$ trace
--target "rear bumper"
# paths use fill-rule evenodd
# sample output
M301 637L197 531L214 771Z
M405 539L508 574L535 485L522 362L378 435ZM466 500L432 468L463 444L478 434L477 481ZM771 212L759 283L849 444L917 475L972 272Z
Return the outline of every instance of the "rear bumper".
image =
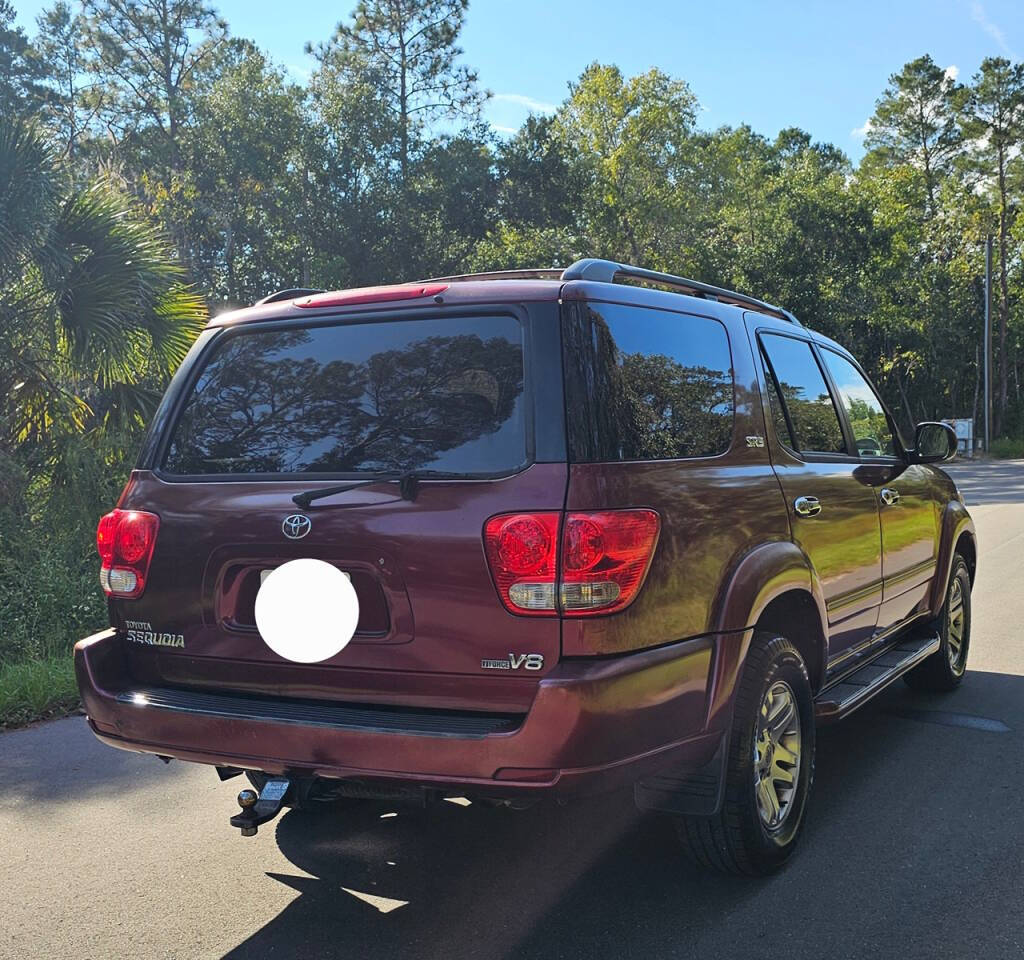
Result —
M526 715L491 723L466 715L409 711L382 724L358 704L306 706L291 700L264 710L251 698L144 689L128 675L122 638L111 629L80 641L75 648L76 674L91 728L102 741L123 749L163 755L196 762L262 770L274 774L344 778L504 796L531 793L576 794L615 788L664 768L697 769L709 760L719 741L719 733L707 729L708 689L715 637L706 637L603 661L565 661L538 683L535 699Z

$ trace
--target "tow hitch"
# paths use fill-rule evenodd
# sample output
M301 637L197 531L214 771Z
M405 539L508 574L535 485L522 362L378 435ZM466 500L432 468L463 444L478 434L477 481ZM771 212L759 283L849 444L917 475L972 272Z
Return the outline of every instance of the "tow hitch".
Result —
M284 778L274 778L266 781L258 795L255 790L245 789L240 792L237 799L242 811L231 817L230 822L232 826L239 828L242 836L248 837L257 835L258 826L271 820L281 811L285 797L291 786L291 781Z

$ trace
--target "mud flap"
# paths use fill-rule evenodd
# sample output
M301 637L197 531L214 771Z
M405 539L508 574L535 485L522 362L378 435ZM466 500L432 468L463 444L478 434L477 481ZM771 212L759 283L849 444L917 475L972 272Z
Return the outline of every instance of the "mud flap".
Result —
M640 810L692 816L713 816L719 812L724 798L728 749L728 737L724 735L711 761L697 771L675 773L670 769L638 781L634 788L635 803Z

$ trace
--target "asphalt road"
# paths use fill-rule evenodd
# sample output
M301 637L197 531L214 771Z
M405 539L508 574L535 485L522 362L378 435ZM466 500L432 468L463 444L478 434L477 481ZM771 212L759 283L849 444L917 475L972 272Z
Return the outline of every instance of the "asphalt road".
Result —
M447 803L426 812L370 806L356 814L288 813L254 839L242 839L227 823L240 781L220 784L212 770L115 751L94 741L80 716L0 735L0 957L255 957L450 958L530 957L587 958L675 957L728 958L988 958L1024 956L1024 803L1024 650L1019 626L1024 618L1024 462L987 468L953 467L976 517L980 543L970 670L960 691L945 697L914 695L900 683L845 723L821 732L814 800L801 852L784 872L768 880L737 880L700 873L679 856L669 823L635 813L626 796L520 813Z

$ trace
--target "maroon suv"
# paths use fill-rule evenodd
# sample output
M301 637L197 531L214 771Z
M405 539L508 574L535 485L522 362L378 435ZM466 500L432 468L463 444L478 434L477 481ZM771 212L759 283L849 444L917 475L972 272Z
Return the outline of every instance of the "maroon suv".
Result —
M786 310L706 284L600 260L583 260L566 270L499 273L331 293L289 290L210 322L167 390L118 508L101 520L98 541L112 627L76 645L76 670L92 730L116 747L215 765L223 778L246 772L256 789L242 791L233 823L248 835L282 808L319 800L462 796L521 807L536 799L632 785L640 808L673 814L686 847L699 862L733 872L764 872L781 865L796 845L813 777L816 723L846 716L900 676L919 688L952 690L966 669L976 548L972 522L952 481L931 463L952 457L956 441L945 424L922 423L909 446L856 361L838 344L805 328ZM267 572L297 557L323 560L348 573L360 607L355 636L337 656L315 665L284 660L262 642L254 602Z

